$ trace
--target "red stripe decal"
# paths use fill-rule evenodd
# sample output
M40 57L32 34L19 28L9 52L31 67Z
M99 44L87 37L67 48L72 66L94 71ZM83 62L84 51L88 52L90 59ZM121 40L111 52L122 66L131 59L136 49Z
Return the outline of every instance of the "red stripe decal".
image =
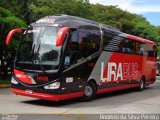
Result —
M100 85L105 85L109 83L113 83L117 84L118 81L118 84L122 84L126 82L128 83L129 81L132 82L133 81L134 82L138 80L118 80L116 81L112 81L100 82Z
M132 84L130 85L120 86L108 88L104 88L100 89L97 90L97 94L108 92L116 91L119 90L131 88L138 87L140 85L138 84Z
M25 90L27 91L23 90L12 88L12 90L15 94L19 94L20 95L32 97L41 99L46 100L55 101L59 101L69 99L83 96L84 92L78 92L66 94L53 95L49 94L34 92L26 92L28 91L32 91L30 90Z
M146 82L145 85L147 86L154 83L156 81L148 81L150 82Z

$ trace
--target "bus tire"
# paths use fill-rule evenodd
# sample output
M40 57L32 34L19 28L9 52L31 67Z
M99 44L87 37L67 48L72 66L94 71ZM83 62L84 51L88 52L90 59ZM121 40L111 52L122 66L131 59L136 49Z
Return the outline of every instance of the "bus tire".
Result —
M139 82L139 86L138 89L139 91L143 91L145 87L145 81L143 77Z
M84 96L82 97L82 101L89 101L93 100L96 96L96 92L97 90L96 86L94 82L91 81L87 83L84 89Z

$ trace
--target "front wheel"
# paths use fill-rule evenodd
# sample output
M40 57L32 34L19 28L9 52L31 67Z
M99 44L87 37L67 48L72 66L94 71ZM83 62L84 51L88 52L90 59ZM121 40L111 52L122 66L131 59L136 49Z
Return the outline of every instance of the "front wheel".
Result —
M96 86L93 82L89 82L89 84L88 82L84 89L84 95L82 99L84 101L88 101L93 100L96 96Z

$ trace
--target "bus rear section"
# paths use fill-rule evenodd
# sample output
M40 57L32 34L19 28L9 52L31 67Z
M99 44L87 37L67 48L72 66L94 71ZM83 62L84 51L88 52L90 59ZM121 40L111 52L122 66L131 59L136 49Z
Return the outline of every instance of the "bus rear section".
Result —
M80 97L87 101L94 99L96 95L101 93L119 90L136 87L140 90L143 90L145 86L149 85L155 82L156 70L156 45L154 42L134 36L126 34L112 27L100 25L96 22L72 16L51 16L42 18L29 26L26 30L18 29L12 30L8 35L6 42L8 45L14 33L19 32L23 33L20 42L14 63L14 69L11 81L12 85L12 90L15 94L37 98L46 100L57 101Z
M96 81L99 85L99 89L97 89L97 93L100 93L112 91L123 89L136 87L140 90L143 90L145 86L147 86L154 83L156 78L156 44L153 42L145 39L130 35L124 33L116 35L108 33L108 30L104 29L103 47L103 51L97 61L90 76L90 78L95 79Z

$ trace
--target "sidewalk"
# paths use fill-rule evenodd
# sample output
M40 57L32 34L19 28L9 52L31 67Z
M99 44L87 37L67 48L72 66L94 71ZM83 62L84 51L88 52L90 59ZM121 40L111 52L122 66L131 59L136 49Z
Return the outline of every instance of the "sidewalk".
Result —
M160 80L160 76L156 76L156 80Z
M11 86L11 84L0 84L0 88L12 87Z
M0 79L0 88L12 87L11 86L11 84L9 80L6 80Z

